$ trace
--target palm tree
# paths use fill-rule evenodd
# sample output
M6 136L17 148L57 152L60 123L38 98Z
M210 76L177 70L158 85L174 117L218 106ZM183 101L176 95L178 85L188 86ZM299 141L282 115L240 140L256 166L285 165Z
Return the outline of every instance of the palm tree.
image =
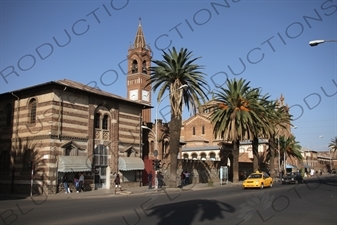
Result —
M303 157L300 150L301 150L301 146L300 146L298 141L297 143L295 136L291 135L289 137L281 136L279 139L281 161L284 165L285 167L285 161L287 157L293 158L298 160L302 160L303 158Z
M261 91L258 88L256 95L259 97L255 99L256 102L253 106L251 110L258 116L258 120L253 120L249 127L252 131L253 135L252 141L253 159L253 170L255 171L259 169L259 155L258 151L259 141L260 138L264 139L268 139L271 133L274 129L273 124L276 118L275 114L273 113L275 109L275 104L273 101L269 100L270 96L268 95L262 95Z
M275 177L275 172L274 168L275 168L274 162L275 156L278 156L279 154L278 150L279 138L281 135L287 133L291 125L291 121L292 115L289 114L289 112L288 107L284 106L280 106L279 107L278 102L274 101L270 102L270 106L266 108L267 113L271 116L267 118L271 119L270 120L270 124L271 126L269 130L269 146L267 156L267 160L265 161L269 161L270 168L270 172L272 177Z
M233 174L233 182L237 182L239 178L238 174L239 164L238 160L239 156L239 149L240 141L250 139L255 136L251 125L262 121L260 117L256 113L258 107L259 109L258 101L260 98L260 92L258 89L249 87L250 82L243 79L226 80L226 88L221 86L215 94L215 104L211 106L212 112L210 118L214 128L213 132L215 137L222 137L224 141L228 141L232 143L233 147L232 152L233 160L232 164Z
M328 146L331 152L336 152L337 150L337 137L336 135L333 139L332 137L330 144L329 142L329 146Z
M178 164L177 158L180 145L180 137L182 122L182 113L183 105L185 105L188 110L192 109L194 114L200 105L202 100L203 104L207 98L205 91L207 86L207 82L204 78L204 73L200 71L204 67L196 64L195 61L201 57L191 59L193 53L185 48L181 48L179 52L173 47L172 50L168 50L168 52L163 51L163 60L154 60L153 63L157 65L150 68L151 73L147 85L152 85L153 90L155 91L159 89L157 100L159 103L167 90L168 91L171 111L171 120L169 124L170 134L169 144L170 146L170 176L169 187L176 187L177 183L177 168ZM179 88L183 85L188 85L189 88L185 89Z

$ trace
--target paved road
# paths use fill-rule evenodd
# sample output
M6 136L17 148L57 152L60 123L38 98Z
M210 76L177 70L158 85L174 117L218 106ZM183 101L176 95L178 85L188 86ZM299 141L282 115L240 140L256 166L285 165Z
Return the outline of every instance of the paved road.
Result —
M115 224L119 225L152 224L162 225L167 224L224 224L228 225L245 224L280 224L284 225L297 224L309 225L313 224L336 225L337 193L337 176L327 176L323 177L306 179L305 184L293 185L282 185L278 182L271 188L248 190L243 190L240 186L212 188L205 190L176 192L172 191L156 193L149 192L142 195L118 196L107 196L103 198L78 198L60 199L54 198L44 199L40 197L29 199L0 201L1 207L1 224L83 224Z

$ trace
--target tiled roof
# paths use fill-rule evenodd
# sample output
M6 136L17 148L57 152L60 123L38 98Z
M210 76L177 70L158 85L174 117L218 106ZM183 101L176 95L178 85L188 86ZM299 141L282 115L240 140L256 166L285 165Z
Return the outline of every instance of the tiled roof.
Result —
M64 86L64 87L76 89L84 91L90 93L115 99L129 102L141 105L145 108L152 108L152 106L151 105L140 102L134 101L108 92L100 90L100 89L92 87L94 85L86 84L66 79L62 79L64 80L52 81L51 81L28 87L6 93L0 94L3 95L10 94L13 92L17 93L18 92L26 92L32 90L30 89L35 89L41 87L55 84Z

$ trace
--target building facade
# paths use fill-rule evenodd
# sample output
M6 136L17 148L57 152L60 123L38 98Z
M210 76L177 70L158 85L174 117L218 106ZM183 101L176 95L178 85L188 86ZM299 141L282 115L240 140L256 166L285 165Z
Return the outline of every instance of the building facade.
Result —
M141 135L142 110L151 106L137 102L90 87L80 83L68 80L60 80L46 83L0 95L0 123L1 129L0 134L1 184L1 190L5 192L25 192L32 187L36 193L57 193L61 187L60 182L62 176L67 172L70 182L77 172L85 172L87 189L102 188L109 188L113 174L117 172L121 173L125 181L139 183L139 173L145 168L141 156Z
M139 186L142 182L141 177L144 169L143 140L142 125L151 121L151 85L147 86L147 81L149 77L151 61L151 50L146 44L140 21L134 42L128 50L128 72L126 81L127 93L125 98L93 88L77 82L69 80L53 81L0 95L0 124L2 128L0 132L0 156L1 164L0 171L2 179L0 183L2 191L9 192L26 191L33 188L35 192L55 193L62 189L60 182L62 176L67 172L70 182L78 172L85 172L87 189L102 188L109 188L116 173L120 173L124 184Z

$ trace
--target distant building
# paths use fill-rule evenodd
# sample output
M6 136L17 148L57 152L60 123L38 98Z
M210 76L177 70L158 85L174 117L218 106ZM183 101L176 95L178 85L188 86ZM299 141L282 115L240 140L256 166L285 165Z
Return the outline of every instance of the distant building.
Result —
M214 137L213 128L210 119L210 112L209 112L201 107L199 113L183 121L183 124L181 132L181 142L186 143L182 146L179 157L185 161L191 160L212 161L222 161L222 166L231 166L231 156L230 150L232 146L229 144L223 145L223 139ZM248 174L253 172L253 159L252 146L250 141L240 142L239 166L239 170L245 172ZM258 153L259 151L261 165L264 169L263 161L268 147L268 141L260 139ZM226 145L226 149L221 149Z

